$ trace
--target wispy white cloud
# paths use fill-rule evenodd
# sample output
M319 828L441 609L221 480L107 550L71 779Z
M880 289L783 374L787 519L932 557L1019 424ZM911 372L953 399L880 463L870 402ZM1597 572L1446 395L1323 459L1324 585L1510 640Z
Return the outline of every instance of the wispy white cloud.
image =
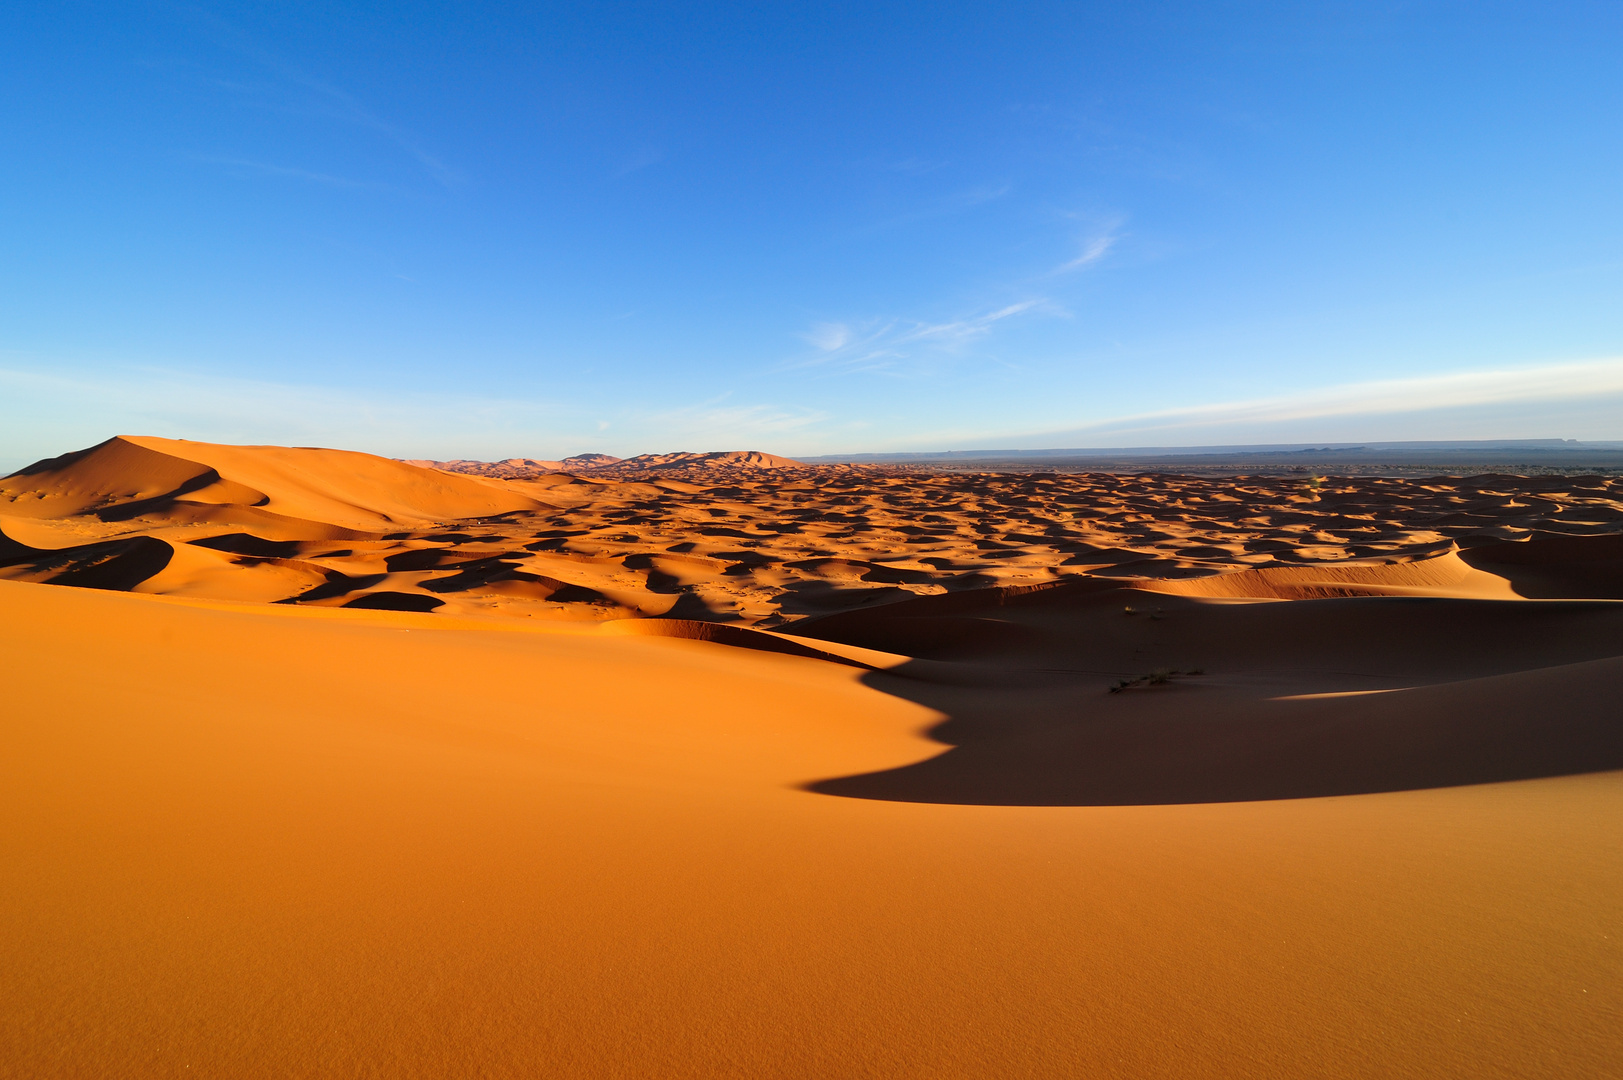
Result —
M894 340L899 344L917 341L933 341L956 342L981 336L989 332L997 322L1031 310L1039 306L1044 301L1033 299L1012 304L996 310L969 318L934 324L920 324L898 335Z
M1553 437L1623 440L1623 357L1367 381L1204 405L1101 416L1086 423L1025 433L984 426L989 417L962 416L963 428L918 414L906 427L811 406L736 401L730 393L675 407L603 409L604 400L563 401L508 395L501 398L225 378L153 367L81 369L6 361L0 368L0 473L119 434L153 434L220 442L331 446L403 457L498 459L516 455L554 459L587 450L626 454L668 450L759 449L788 454L901 450L1225 444L1306 440Z
M802 337L816 348L825 352L833 352L842 348L851 341L851 327L841 323L817 323Z
M1116 237L1108 234L1095 237L1087 242L1077 257L1055 268L1054 274L1065 273L1077 270L1097 262L1104 258L1116 242Z
M1051 305L1043 298L1022 301L981 313L943 322L925 322L914 320L875 320L856 325L824 322L817 324L800 336L819 351L781 365L784 370L824 366L849 371L894 371L905 361L919 358L920 351L950 352L990 333L999 322Z
M1404 415L1497 407L1530 408L1539 404L1611 399L1623 395L1623 357L1530 366L1497 368L1342 384L1294 393L1140 413L1099 420L1027 439L1061 438L1068 440L1131 436L1151 440L1175 434L1180 441L1220 442L1236 431L1261 432L1294 424L1300 431L1345 418L1400 417ZM1405 437L1426 438L1424 433Z
M464 174L424 148L414 135L404 128L385 120L348 92L326 83L262 54L260 60L288 81L309 91L326 104L328 114L335 118L374 132L415 160L424 171L444 188L456 187L465 181Z
M185 13L205 27L218 45L252 61L271 77L274 86L255 86L240 80L206 79L213 85L262 100L269 107L324 116L374 133L412 159L432 179L445 188L455 187L466 181L463 173L427 149L414 133L403 126L389 121L351 92L301 70L260 45L237 26L209 12L191 7ZM289 99L301 96L288 91L302 91L302 100L295 102Z
M1077 214L1064 215L1091 225L1090 232L1081 239L1079 253L1073 258L1062 263L1049 272L1049 276L1056 276L1080 270L1102 261L1118 243L1126 217L1115 215L1101 219L1093 215Z
M383 185L287 166L283 166L240 158L206 155L196 155L196 160L227 167L234 170L305 181L335 187L361 189L381 189Z

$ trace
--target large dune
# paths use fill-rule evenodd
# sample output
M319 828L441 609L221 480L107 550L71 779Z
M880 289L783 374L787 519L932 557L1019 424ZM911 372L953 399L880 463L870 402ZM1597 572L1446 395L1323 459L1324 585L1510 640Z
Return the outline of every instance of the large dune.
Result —
M497 481L326 451L223 447L145 439L117 439L0 482L0 643L7 709L0 717L0 1063L13 1076L1219 1076L1606 1077L1623 1057L1623 851L1612 834L1623 803L1623 490L1607 478L1492 477L1303 482L1145 477L902 476L795 468Z
M244 447L145 437L119 436L85 450L42 461L0 481L0 509L6 515L40 518L92 515L106 522L139 519L214 522L257 508L262 515L246 515L247 522L309 522L362 531L387 531L452 519L543 508L541 504L509 489L361 453L326 449L259 446Z

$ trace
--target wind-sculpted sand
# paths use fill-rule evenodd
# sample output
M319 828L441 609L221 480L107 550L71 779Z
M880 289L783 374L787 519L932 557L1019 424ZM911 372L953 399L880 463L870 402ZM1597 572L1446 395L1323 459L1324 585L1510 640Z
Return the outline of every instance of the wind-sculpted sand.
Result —
M582 475L473 476L336 451L228 447L132 437L0 480L0 814L0 1076L1227 1076L1616 1077L1623 1044L1623 486L1599 477L1283 480L1091 475L898 475L744 455L598 464Z
M651 455L594 469L590 476L556 472L521 481L467 476L342 451L231 447L124 437L0 481L0 574L11 579L228 599L588 620L654 616L778 628L812 616L915 597L1087 577L1193 595L1283 597L1410 593L1486 597L1623 597L1623 555L1609 538L1623 531L1623 482L1594 477L1278 480L1084 474L897 475L849 467L809 468L769 455Z

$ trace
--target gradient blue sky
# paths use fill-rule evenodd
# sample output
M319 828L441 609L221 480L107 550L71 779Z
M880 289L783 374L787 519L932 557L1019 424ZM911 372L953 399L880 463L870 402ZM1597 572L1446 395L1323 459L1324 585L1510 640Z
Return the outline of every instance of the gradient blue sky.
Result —
M751 447L793 454L920 449L1482 437L1623 438L1623 6L1608 4L1376 3L647 4L341 3L23 3L0 13L0 141L0 465L14 466L126 431L222 441L331 444L402 456L468 457Z

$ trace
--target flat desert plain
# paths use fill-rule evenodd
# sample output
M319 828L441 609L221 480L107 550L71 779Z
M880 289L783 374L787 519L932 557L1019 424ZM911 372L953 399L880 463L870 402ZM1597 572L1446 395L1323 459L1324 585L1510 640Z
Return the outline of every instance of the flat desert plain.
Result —
M347 452L121 437L0 480L0 1075L8 1077L1613 1077L1623 1072L1623 487L1606 477L1302 478L890 473L746 455L694 455L503 478L456 473Z

